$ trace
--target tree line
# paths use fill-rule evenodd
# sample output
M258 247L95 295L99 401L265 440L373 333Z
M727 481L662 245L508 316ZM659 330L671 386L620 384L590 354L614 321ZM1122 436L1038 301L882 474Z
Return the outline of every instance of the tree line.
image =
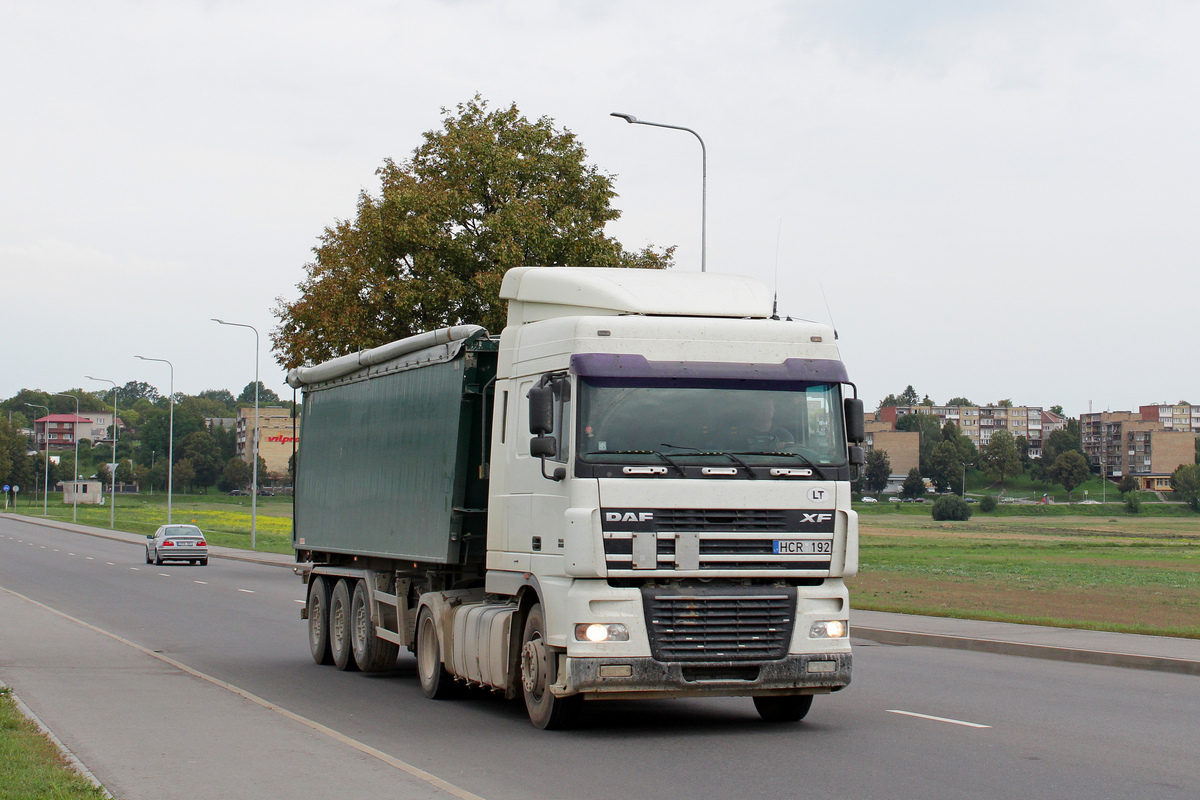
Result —
M237 397L227 390L206 390L197 395L175 394L172 443L171 399L146 382L130 382L115 389L117 415L121 421L116 448L116 483L135 483L154 492L166 490L168 479L168 456L173 442L174 463L170 471L173 487L182 491L245 488L251 484L252 467L236 454L236 429L206 423L206 418L228 419L237 417L238 409L254 405L255 383L249 383ZM30 492L41 486L48 471L49 486L76 476L101 480L106 486L111 483L112 429L110 425L103 444L81 437L75 464L75 444L38 453L33 434L34 422L46 413L27 404L48 407L51 414L75 414L75 400L62 394L79 398L79 415L113 411L114 390L90 391L77 388L58 393L24 389L0 403L0 482ZM258 382L259 404L291 408L295 405ZM259 485L269 478L264 460L259 456Z

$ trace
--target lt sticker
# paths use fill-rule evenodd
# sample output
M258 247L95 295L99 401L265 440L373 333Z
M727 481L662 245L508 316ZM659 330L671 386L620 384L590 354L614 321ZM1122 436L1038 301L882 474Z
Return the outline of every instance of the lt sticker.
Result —
M811 488L808 493L809 500L815 503L823 502L827 496L827 491L823 488Z

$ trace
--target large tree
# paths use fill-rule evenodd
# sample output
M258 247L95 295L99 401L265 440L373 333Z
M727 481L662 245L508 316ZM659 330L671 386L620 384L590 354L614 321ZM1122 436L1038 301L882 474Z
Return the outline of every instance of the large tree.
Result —
M1044 440L1041 457L1043 466L1047 469L1052 465L1062 453L1073 450L1083 453L1082 447L1078 436L1065 429L1052 431Z
M531 122L514 105L492 111L478 95L452 112L443 108L443 128L428 132L408 162L385 161L377 173L381 182L379 195L360 194L355 220L338 221L323 232L296 301L279 298L275 312L280 324L271 334L278 362L290 368L371 347L425 330L461 323L478 323L497 333L504 326L505 310L497 295L505 272L512 267L548 265L669 267L673 250L630 253L604 234L604 225L620 215L609 203L615 195L610 177L585 161L586 151L571 131L556 128L549 116Z
M865 490L879 492L886 488L891 470L890 460L886 451L874 449L866 454L862 482Z
M1015 476L1021 472L1021 463L1018 451L1013 436L1006 430L1001 429L994 432L988 443L980 448L979 463L984 470L997 481L1003 482L1006 477Z
M928 475L936 488L940 493L952 488L956 493L961 493L964 474L964 465L959 449L953 441L942 441L935 446L931 455Z
M1200 510L1200 464L1180 465L1172 474L1171 481L1172 487L1179 499L1190 504L1195 510Z
M1058 455L1047 471L1047 476L1050 481L1063 487L1068 493L1088 480L1091 474L1086 457L1077 451L1069 450Z

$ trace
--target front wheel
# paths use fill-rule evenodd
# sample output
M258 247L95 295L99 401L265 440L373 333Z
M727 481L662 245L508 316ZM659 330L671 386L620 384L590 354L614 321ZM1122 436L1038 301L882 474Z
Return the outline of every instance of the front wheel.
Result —
M524 699L530 720L537 728L549 730L566 728L573 724L582 706L582 696L555 697L550 689L557 677L555 669L557 658L545 641L545 620L541 604L535 604L529 609L523 630L520 658L520 676Z
M152 564L153 562L150 554L150 550L147 546L145 557L145 564Z
M787 696L757 696L752 699L756 709L763 720L770 722L794 722L803 719L811 707L814 695L789 695Z

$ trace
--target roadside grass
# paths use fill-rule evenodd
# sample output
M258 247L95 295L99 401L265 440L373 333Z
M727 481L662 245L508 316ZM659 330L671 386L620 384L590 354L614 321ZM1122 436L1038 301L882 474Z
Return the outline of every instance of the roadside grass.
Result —
M194 524L201 528L210 544L250 550L251 498L196 494L175 494L172 499L172 522ZM256 541L258 551L291 554L292 506L290 497L259 497L257 510ZM167 522L167 502L165 494L148 495L118 495L115 515L116 529L128 532L150 534ZM109 528L110 510L108 506L81 506L77 509L77 521L81 524L102 528ZM72 520L72 506L51 495L47 509L49 518L68 522ZM26 516L42 517L41 502L26 505L23 501L20 506L10 510Z
M897 514L890 517L861 517L859 576L848 580L853 606L863 609L1196 638L1200 638L1200 522L1170 517L1020 516L974 517L969 522L935 523L927 517Z
M0 686L0 789L0 798L7 800L98 800L106 795L69 767L54 744L39 731L34 724L21 713L7 688Z

